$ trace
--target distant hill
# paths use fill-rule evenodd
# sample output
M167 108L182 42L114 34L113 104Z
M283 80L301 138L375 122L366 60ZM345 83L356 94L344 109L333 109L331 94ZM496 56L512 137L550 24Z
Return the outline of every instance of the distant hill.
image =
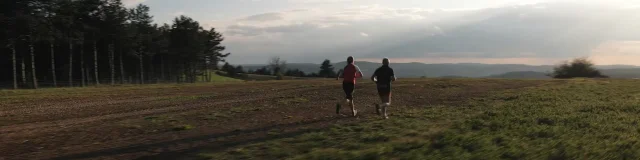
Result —
M606 75L612 78L640 78L640 68L619 68L615 69L605 69L601 70L602 74Z
M459 76L442 76L440 77L437 78L467 78L469 77Z
M298 69L306 73L309 73L318 72L320 68L320 64L304 63L288 63L287 65L287 69ZM242 65L245 70L257 70L267 65L264 64L245 64L247 65Z
M546 73L540 72L529 71L525 71L523 72L509 72L502 74L488 76L488 78L497 78L518 79L550 79L551 77L546 76ZM640 68L618 68L616 69L601 69L602 74L606 75L612 78L640 78Z
M543 65L539 66L519 64L490 64L468 63L450 63L436 64L414 63L392 63L391 67L395 70L398 77L416 78L421 77L428 77L432 78L441 77L487 77L524 78L544 78L541 76L553 70L553 66L549 65ZM602 70L605 75L609 75L613 77L629 78L640 77L640 67L636 66L622 65L604 65L596 67ZM287 69L298 69L306 73L311 73L319 71L320 64L302 63L291 63L287 65ZM370 62L355 62L368 77L382 64ZM266 65L243 65L244 68L254 70L261 68ZM336 71L345 66L346 62L339 62L332 65L336 68Z
M528 71L521 71L519 72L509 72L502 74L489 76L486 78L497 78L516 79L551 79L551 77L547 76L547 74L542 72Z

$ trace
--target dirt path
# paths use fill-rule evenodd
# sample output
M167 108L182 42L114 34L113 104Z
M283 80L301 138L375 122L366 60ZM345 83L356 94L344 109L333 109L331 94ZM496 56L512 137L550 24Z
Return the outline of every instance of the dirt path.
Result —
M203 147L223 149L229 147L273 138L290 136L328 127L332 125L362 121L361 119L335 115L335 103L343 97L339 82L324 80L308 81L265 82L261 83L203 86L185 86L179 89L165 90L154 90L153 92L135 91L135 97L127 93L114 93L107 97L101 96L87 96L82 99L70 100L64 97L52 98L37 103L29 101L11 103L18 106L0 106L0 124L10 124L0 126L0 159L158 159L172 159L169 157ZM467 80L405 80L394 84L394 109L401 109L405 107L420 107L437 104L459 105L469 98L485 96L491 91L520 88L537 85L541 81ZM378 101L373 84L365 83L356 87L356 101L362 117L373 116L372 104Z

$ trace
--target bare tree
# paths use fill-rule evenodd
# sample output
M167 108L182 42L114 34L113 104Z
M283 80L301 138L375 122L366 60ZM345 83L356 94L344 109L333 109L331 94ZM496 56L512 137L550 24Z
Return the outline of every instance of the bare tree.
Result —
M140 84L144 84L144 71L143 58L144 54L142 52L138 52L139 54L138 53L139 67L140 67L139 70L140 70L139 74L140 78L139 81L140 79Z
M17 79L16 62L16 51L14 41L10 41L10 44L6 47L10 47L10 48L12 52L12 62L13 80L13 89L17 89L18 88Z
M123 53L122 49L122 47L119 52L119 64L120 68L119 66L120 72L120 83L123 84L125 83L125 77L123 65L123 60L122 55L123 57L122 51Z
M93 40L93 48L94 56L93 54L94 62L94 72L95 80L95 84L97 85L101 84L99 82L99 78L98 63L97 52L98 54L97 47L97 40Z
M275 76L276 75L281 74L285 69L286 71L286 61L281 59L279 56L275 56L277 57L272 57L268 63L269 67Z
M34 89L38 89L37 77L35 61L34 45L32 36L30 36L28 46L29 44L29 50L31 58L31 66L32 80L32 84Z
M82 80L81 78L82 87L85 87L87 82L87 73L84 62L84 50L85 52L84 37L81 41L80 39L80 62L81 72Z
M165 70L164 57L160 57L160 62L161 68L160 66L161 72L160 70L161 74L161 80L164 81L166 80L165 77L166 79L165 74Z
M69 44L69 74L68 72L69 80L69 87L73 87L73 52L73 47L74 43L72 39L70 37L68 42Z
M26 72L25 57L26 57L22 52L21 54L21 76L22 86L26 86L27 80L26 76Z
M53 83L54 87L57 87L56 69L55 62L55 42L53 38L51 38L49 42L50 47L51 61L51 68Z
M111 85L115 85L115 73L114 56L114 44L112 43L108 45L109 54L108 52L109 57L110 75L110 83Z

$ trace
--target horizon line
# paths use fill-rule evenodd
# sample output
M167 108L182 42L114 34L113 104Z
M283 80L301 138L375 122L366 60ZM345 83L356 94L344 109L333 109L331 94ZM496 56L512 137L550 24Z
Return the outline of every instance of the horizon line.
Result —
M535 65L531 64L513 63L489 63L473 62L469 62L449 63L435 63L415 62L407 62L393 63L393 62L390 64L410 64L414 63L423 64L469 64L492 65L515 65L536 66L557 66L555 65L547 64ZM596 66L633 66L640 67L640 65L624 64L593 64ZM268 65L267 63L261 64L257 64L253 63L255 64L236 64L238 65L247 66ZM365 60L355 61L356 65L358 62L379 63L381 63L377 61ZM297 62L291 63L287 62L287 64L314 64L319 65L322 63L309 63ZM339 61L337 62L332 62L331 64L345 63L347 61Z

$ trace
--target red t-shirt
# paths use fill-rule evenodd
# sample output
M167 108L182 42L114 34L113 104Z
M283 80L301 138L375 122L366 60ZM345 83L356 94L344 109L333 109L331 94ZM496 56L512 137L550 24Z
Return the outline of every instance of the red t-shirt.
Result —
M356 78L360 78L362 77L362 73L359 68L359 67L353 64L348 64L343 70L342 74L344 79L343 82L347 82L355 84L356 82Z

